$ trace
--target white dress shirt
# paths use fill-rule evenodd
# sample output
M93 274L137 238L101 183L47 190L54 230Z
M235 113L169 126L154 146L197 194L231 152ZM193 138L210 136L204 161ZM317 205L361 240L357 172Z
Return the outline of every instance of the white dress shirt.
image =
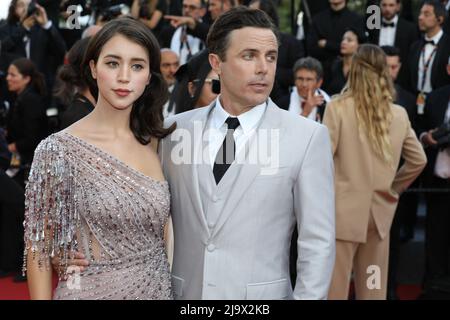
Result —
M203 140L207 142L209 158L204 160L213 168L216 156L224 141L227 131L227 126L225 122L228 117L234 117L224 110L220 102L220 95L216 100L215 106L210 115L206 125ZM246 144L249 139L255 132L265 112L267 103L265 102L254 107L248 111L238 116L237 115L240 125L234 132L234 137L236 145L236 156Z
M426 75L424 87L422 88L422 84L424 73L424 65L430 56L440 40L443 35L443 31L441 29L435 36L431 38L431 39L425 36L425 41L430 41L430 40L434 42L434 46L431 44L426 44L424 52L420 56L419 60L418 77L417 89L426 93L430 93L433 89L431 85L431 73L436 53L434 54L432 58Z
M389 21L383 18L383 22L388 23L394 23L394 27L381 27L379 35L379 46L394 46L395 42L395 37L398 24L398 15L397 15L390 21Z
M191 56L193 56L204 48L204 44L202 40L189 34L187 34L186 27L180 27L176 29L176 30L171 40L170 49L175 52L179 55L180 65L185 64L188 60L189 52ZM182 44L183 33L185 33L186 38L186 42Z
M295 86L291 93L290 99L290 103L288 111L295 114L300 115L303 111L302 106L301 108L303 101L304 103L305 99L299 95L298 90ZM314 120L312 121L317 121L317 116L318 108L316 107L315 106L307 117L309 119ZM318 89L318 93L319 93L323 96L326 103L330 102L330 98L328 94L324 91L320 89Z

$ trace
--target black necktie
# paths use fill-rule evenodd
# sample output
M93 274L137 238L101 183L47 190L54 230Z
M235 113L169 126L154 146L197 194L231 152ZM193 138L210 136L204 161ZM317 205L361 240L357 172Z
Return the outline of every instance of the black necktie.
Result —
M384 27L395 27L395 23L393 22L389 23L387 22L383 22L382 25Z
M213 169L214 175L217 185L228 169L235 158L235 149L236 147L234 137L234 132L236 128L240 125L238 118L234 118L228 117L226 121L228 128L227 132L221 147L217 153Z
M434 47L435 44L433 40L424 40L424 46L428 44L432 44Z

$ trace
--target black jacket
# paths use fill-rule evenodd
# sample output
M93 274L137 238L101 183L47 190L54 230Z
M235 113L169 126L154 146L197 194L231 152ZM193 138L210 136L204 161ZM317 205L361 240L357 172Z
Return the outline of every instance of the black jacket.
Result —
M92 104L87 98L77 93L71 103L66 110L62 113L60 121L60 130L64 129L81 119L90 113L94 108Z
M417 26L410 22L400 17L399 16L395 37L394 46L400 50L400 58L402 62L402 67L400 71L399 76L397 80L398 83L405 87L409 85L408 73L406 69L408 68L408 58L410 49L413 43L419 39L419 34ZM368 30L369 34L369 42L378 45L379 41L380 33L379 29Z
M8 149L7 146L6 136L4 130L0 128L0 170L6 171L8 168L10 164L11 158L11 154Z
M433 90L435 90L446 85L450 84L450 77L447 73L446 68L450 54L450 37L444 33L439 42L437 51L434 57L431 73L431 83ZM424 38L415 42L411 47L409 59L409 73L410 85L409 90L413 93L417 93L418 73L421 51L424 45Z
M440 127L443 123L448 106L450 95L450 84L441 88L430 93L427 98L423 117L419 120L418 129L418 134L419 136L423 133L436 128ZM427 147L426 151L428 159L427 167L425 169L426 181L430 181L429 178L433 176L433 173L435 165L437 154L439 150L434 147Z
M417 131L417 117L416 98L409 92L401 87L401 86L397 84L395 85L396 93L396 97L395 104L397 104L405 108L407 112L408 116L409 119L414 130Z
M34 151L41 140L47 136L47 121L45 113L46 107L45 109L44 99L31 88L27 88L19 95L9 111L8 116L8 134L7 139L9 143L15 143L18 151L21 157L22 164L29 164L32 162Z
M323 62L325 61L334 60L340 53L340 43L345 32L349 27L353 27L363 33L365 29L364 21L362 17L346 8L338 12L335 12L330 9L327 9L319 13L313 17L313 22L312 27L307 36L307 54L314 57ZM321 39L326 39L327 41L325 48L320 48L317 42Z
M63 61L66 50L66 46L64 40L53 24L50 29L46 30L38 25L34 25L29 32L30 42L30 58L35 64L40 72L45 73L47 80L47 84L52 84L56 69ZM26 57L26 51L23 39L27 32L23 26L19 25L6 24L0 28L0 40L2 44L2 50L6 53L20 57Z

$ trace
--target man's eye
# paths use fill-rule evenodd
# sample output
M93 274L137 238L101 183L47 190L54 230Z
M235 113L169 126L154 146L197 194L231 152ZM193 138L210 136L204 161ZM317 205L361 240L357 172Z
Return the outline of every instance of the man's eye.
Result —
M277 57L275 55L271 55L266 58L271 62L272 62L276 61Z
M243 57L244 59L248 60L252 59L253 55L254 54L249 53L248 54L244 54Z

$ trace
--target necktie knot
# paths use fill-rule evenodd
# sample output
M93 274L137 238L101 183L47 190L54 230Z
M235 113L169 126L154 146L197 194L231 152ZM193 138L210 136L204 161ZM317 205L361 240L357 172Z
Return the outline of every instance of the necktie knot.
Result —
M434 41L432 40L425 40L424 43L426 46L428 44L435 45Z
M236 118L230 117L228 117L225 122L228 126L228 130L234 130L241 125L237 117Z

